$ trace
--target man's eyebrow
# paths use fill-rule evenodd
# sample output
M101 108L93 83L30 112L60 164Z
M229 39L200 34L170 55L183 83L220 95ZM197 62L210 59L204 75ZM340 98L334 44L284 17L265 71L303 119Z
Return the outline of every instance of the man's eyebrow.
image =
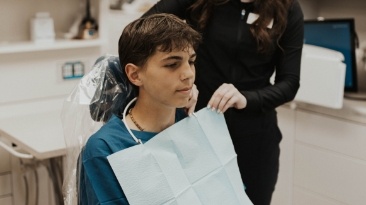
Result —
M183 60L183 57L179 56L169 56L167 57L161 60L164 60L162 61L173 60ZM189 57L192 58L196 57L196 53L194 53Z
M162 61L171 60L181 60L184 58L180 56L169 56L167 57L161 60L164 60Z

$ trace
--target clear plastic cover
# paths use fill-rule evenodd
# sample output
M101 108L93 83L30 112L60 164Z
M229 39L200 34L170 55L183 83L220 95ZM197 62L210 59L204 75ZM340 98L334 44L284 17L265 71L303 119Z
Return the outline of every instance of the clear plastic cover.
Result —
M128 80L120 65L118 56L106 55L97 59L90 72L83 77L78 84L64 102L62 113L62 119L66 148L66 154L64 164L64 180L63 185L64 201L66 205L78 203L77 199L78 187L77 185L80 167L79 158L81 150L90 136L95 132L114 114L122 118L123 111L128 102L132 100L136 95L133 87Z

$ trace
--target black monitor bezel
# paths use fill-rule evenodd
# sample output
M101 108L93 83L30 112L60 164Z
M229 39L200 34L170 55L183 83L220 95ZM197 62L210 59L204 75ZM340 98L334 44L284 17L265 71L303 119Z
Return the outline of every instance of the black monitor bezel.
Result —
M336 18L332 19L326 19L322 20L314 19L310 19L304 20L304 24L309 23L317 23L321 24L328 23L335 23L337 22L342 23L346 23L350 25L351 34L352 38L356 41L357 37L356 38L355 26L355 22L354 18ZM358 91L357 72L356 52L356 42L350 42L351 46L350 44L351 49L355 52L352 52L351 59L354 66L350 69L352 69L352 79L353 85L350 87L344 87L344 90L348 92L356 92Z

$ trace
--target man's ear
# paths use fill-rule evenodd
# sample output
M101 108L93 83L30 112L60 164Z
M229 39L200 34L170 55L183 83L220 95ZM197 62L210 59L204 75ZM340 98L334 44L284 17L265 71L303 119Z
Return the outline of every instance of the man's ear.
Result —
M142 83L139 77L139 69L141 69L137 66L131 63L128 63L125 67L125 71L127 76L131 83L132 83L137 86L141 86Z

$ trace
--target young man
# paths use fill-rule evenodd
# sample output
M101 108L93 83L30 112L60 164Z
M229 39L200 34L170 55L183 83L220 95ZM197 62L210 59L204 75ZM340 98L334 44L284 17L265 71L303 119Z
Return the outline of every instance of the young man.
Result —
M195 78L195 69L194 64L196 56L195 51L202 37L183 21L173 15L165 14L158 14L136 20L128 25L124 30L119 41L119 57L121 66L129 80L138 93L136 102L129 110L124 122L114 114L101 129L89 138L81 154L80 162L79 187L79 204L129 204L110 166L106 157L116 152L137 145L125 125L131 128L134 135L144 143L160 132L186 116L184 109L179 109L187 106L192 95L192 90Z

